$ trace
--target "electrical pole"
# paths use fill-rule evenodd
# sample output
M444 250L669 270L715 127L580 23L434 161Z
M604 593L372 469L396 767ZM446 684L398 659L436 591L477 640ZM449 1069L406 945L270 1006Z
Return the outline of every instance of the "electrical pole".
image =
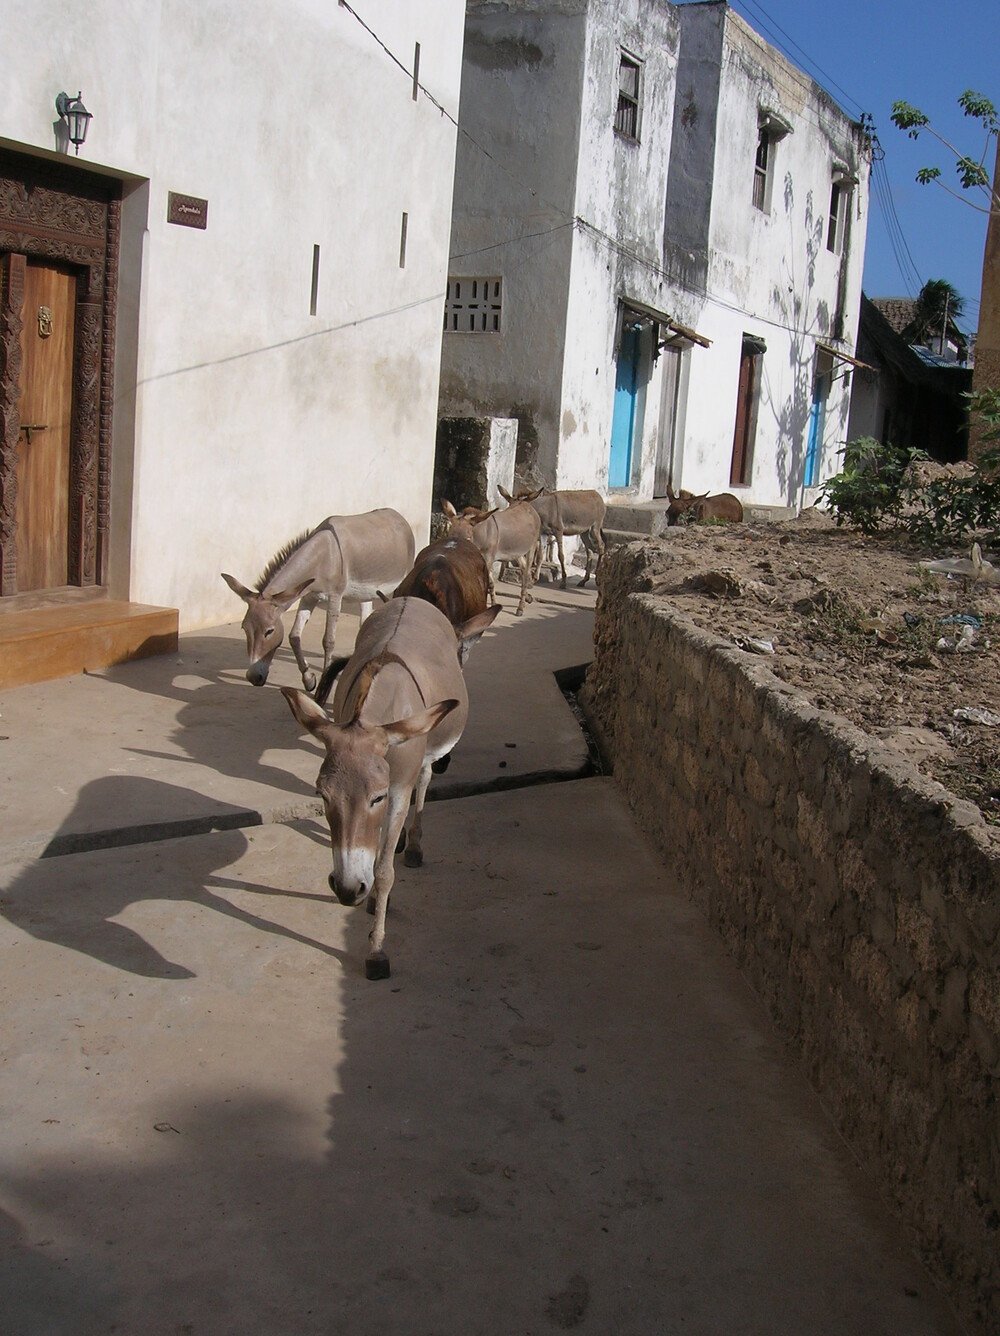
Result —
M941 338L939 354L943 359L948 316L950 293L946 290L941 333Z

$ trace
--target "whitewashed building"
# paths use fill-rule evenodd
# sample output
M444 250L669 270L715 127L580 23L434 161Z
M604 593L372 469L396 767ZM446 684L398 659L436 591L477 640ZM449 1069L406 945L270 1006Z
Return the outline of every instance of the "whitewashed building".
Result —
M242 609L218 576L225 568L249 583L277 547L329 514L396 506L424 538L429 514L464 22L464 0L366 0L362 13L333 0L94 0L86 5L53 0L48 5L3 5L4 80L0 84L0 526L4 576L0 617L37 596L47 607L87 591L179 609L182 630L237 618ZM85 142L74 152L63 111L79 94L91 117ZM45 446L54 460L26 474Z
M863 132L818 85L761 38L722 0L675 6L660 0L512 0L504 4L468 0L452 244L441 380L442 417L511 416L520 420L520 468L560 487L589 486L623 498L650 499L674 488L734 490L747 502L799 507L835 468L846 426L867 217L868 143Z

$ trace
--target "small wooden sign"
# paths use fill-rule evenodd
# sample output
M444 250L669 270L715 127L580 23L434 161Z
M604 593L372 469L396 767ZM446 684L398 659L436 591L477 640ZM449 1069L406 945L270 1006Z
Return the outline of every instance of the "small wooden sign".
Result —
M167 221L171 223L203 230L207 229L208 205L207 200L180 194L169 191Z

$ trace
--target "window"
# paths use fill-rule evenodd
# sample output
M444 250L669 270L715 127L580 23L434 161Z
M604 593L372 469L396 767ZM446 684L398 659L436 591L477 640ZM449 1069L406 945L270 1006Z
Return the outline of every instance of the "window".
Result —
M844 217L846 212L847 191L843 183L837 179L832 182L826 245L829 251L838 255L842 249Z
M789 122L772 110L761 108L758 113L758 130L754 172L752 201L755 207L765 213L770 213L776 154L776 147L779 141L793 131Z
M444 328L445 332L470 333L501 333L502 291L502 278L495 277L453 277L449 279L444 317Z
M841 254L848 243L849 229L849 213L853 186L857 184L858 178L846 164L835 164L832 176L829 214L826 244L829 251L835 254Z
M764 212L769 212L771 145L771 140L767 129L762 126L759 130L754 172L753 195L753 203L756 208Z
M763 340L750 335L744 334L743 339L739 372L736 417L731 465L730 486L748 486L751 480L753 450L755 438L763 356L767 346Z
M615 131L624 137L633 140L638 140L641 84L641 62L622 51L620 55L617 109L615 119Z

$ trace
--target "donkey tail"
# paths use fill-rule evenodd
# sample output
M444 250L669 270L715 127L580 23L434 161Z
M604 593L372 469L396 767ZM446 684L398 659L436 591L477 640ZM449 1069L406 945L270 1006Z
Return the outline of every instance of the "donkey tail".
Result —
M323 671L314 695L315 700L320 706L325 706L333 688L336 678L349 661L349 656L335 657Z

